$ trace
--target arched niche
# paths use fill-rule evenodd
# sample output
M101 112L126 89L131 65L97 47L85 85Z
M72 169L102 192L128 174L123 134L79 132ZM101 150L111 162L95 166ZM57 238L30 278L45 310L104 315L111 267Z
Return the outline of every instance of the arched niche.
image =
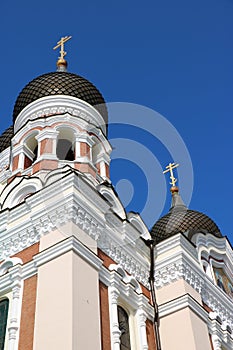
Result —
M75 159L75 132L71 127L65 126L61 126L63 127L58 127L57 130L59 133L57 139L56 153L59 160L74 161Z
M24 169L26 169L32 165L36 160L38 155L38 142L36 138L38 131L34 130L36 131L34 131L28 135L27 136L24 140Z

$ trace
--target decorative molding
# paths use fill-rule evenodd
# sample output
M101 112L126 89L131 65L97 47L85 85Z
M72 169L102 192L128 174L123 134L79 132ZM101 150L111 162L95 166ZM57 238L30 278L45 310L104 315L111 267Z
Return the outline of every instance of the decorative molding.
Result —
M7 340L7 350L17 350L18 348L19 334L21 314L22 299L23 293L23 288L24 282L22 276L22 267L20 264L22 263L21 259L16 258L10 259L10 258L3 261L0 265L0 271L5 274L0 277L0 296L9 295L9 303L8 324L6 336Z
M149 280L149 262L139 255L135 258L135 249L128 249L129 247L121 241L115 241L112 237L111 241L108 235L105 240L101 242L101 247L100 247L103 251L107 255L118 264L122 266L126 271L134 277L145 286L149 288L148 278Z
M220 323L217 315L217 318L215 313L215 318L210 312L207 322L209 333L211 336L214 348L214 350L219 348L217 347L221 345L220 349L222 350L222 346L225 350L232 350L233 348L233 337L232 330L225 324Z
M2 209L11 208L15 206L21 202L27 195L30 195L40 190L41 190L43 185L41 180L39 178L35 177L30 177L27 176L23 177L17 177L12 180L12 182L7 185L4 189L1 194Z
M53 96L48 96L40 98L26 106L20 113L17 117L14 126L14 131L15 133L26 124L28 120L34 120L38 118L44 117L48 117L52 115L60 114L64 114L68 113L72 116L77 117L84 120L88 123L96 126L101 128L105 135L106 132L106 126L103 118L99 112L95 108L84 101L75 97L68 96L62 95L55 95Z
M140 238L140 232L129 223L125 226L124 221L110 210L110 203L100 196L98 192L83 175L69 167L65 169L58 169L48 174L40 191L25 199L23 203L9 210L2 211L0 214L0 220L1 224L0 229L0 259L13 255L39 241L41 236L46 234L55 229L60 229L62 232L62 226L71 221L83 230L97 242L98 247L115 261L123 266L125 270L146 286L148 286L149 268L149 263L146 246L140 250L140 254L135 257L135 248L136 240ZM112 222L106 221L106 213L109 213L117 222L117 227L112 227ZM135 236L135 241L128 240L128 235ZM29 182L34 181L32 176Z
M127 284L131 284L134 288L135 292L139 294L143 292L142 291L140 285L136 279L132 276L128 275L120 265L115 264L111 264L109 267L110 272L111 271L115 271L122 277L122 281Z
M222 342L220 338L215 334L214 333L211 337L214 350L222 350Z
M203 308L203 306L198 303L193 297L188 294L186 294L163 304L159 305L159 312L160 318L166 317L167 316L173 313L181 310L185 308L189 308L190 309L196 314L206 323L207 323L208 315L207 311Z
M146 327L146 321L148 318L148 316L143 307L140 307L136 312L136 316L137 322L139 329L140 348L142 350L148 350L147 334Z
M230 245L228 241L225 237L218 238L210 234L205 235L201 234L197 234L196 241L197 247L200 264L202 264L202 256L204 256L208 263L209 270L209 274L213 281L215 281L214 272L214 267L218 267L222 268L230 280L230 276L233 276L233 252ZM232 282L233 284L233 279Z
M36 267L38 268L43 265L49 262L70 251L72 251L78 255L90 265L96 269L98 271L100 270L102 263L102 261L89 249L80 242L76 237L72 236L71 236L39 253L33 259Z
M98 190L101 195L105 198L106 198L109 203L110 203L113 210L123 219L125 219L126 218L125 211L122 204L119 199L114 192L112 187L109 187L104 184L100 184L98 187Z
M126 307L129 313L129 319L134 319L137 321L131 323L130 327L132 333L132 327L137 327L136 331L138 332L139 336L138 341L135 339L131 339L134 343L133 349L134 348L141 350L148 350L148 347L146 331L146 319L153 319L153 309L148 300L142 293L140 286L137 281L126 273L122 266L114 264L110 264L109 270L103 268L100 272L100 278L108 287L109 303L110 325L111 339L112 349L116 350L120 350L120 333L118 321L117 306L122 305Z
M222 324L217 314L212 312L208 313L195 299L188 294L182 296L168 302L159 306L159 312L160 318L165 317L173 313L181 310L185 308L188 308L193 311L196 315L202 319L205 324L207 324L209 333L212 335L212 340L214 340L213 345L214 343L214 349L218 349L218 346L224 345L224 349L229 350L233 349L233 339L232 335L231 330L226 324L227 323Z
M211 310L215 311L220 318L222 322L226 322L233 329L233 314L232 301L228 295L221 290L218 286L214 285L213 281L205 274L201 266L195 253L196 248L188 241L186 245L186 239L180 233L176 236L172 237L164 242L162 242L166 247L162 247L160 242L160 250L165 252L163 260L159 255L159 249L157 252L157 257L155 265L156 266L155 275L155 284L157 289L172 283L179 279L183 279L195 290L200 294L203 301ZM169 255L169 250L167 247L170 247L171 252ZM179 246L179 249L174 249L178 247ZM175 244L179 242L179 244Z
M10 268L14 266L19 264L23 264L22 260L20 258L14 257L12 258L8 258L1 263L0 266L0 276L1 276L8 272Z

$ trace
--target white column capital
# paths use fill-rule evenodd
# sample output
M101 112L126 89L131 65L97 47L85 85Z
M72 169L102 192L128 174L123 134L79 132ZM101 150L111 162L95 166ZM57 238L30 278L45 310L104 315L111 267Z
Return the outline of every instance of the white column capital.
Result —
M95 143L95 142L92 137L93 136L91 136L87 133L78 133L80 134L76 134L76 142L82 142L87 143L91 148Z
M51 128L49 128L48 127L40 131L38 135L35 136L36 140L39 142L40 142L45 139L56 139L58 134L60 133L55 129Z
M220 337L215 334L213 334L212 337L212 341L214 350L221 350L222 348L222 342L220 338Z

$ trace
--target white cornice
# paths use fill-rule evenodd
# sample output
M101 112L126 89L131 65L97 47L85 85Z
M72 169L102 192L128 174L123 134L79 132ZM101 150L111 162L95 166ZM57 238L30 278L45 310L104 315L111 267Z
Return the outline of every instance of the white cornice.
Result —
M231 334L227 329L225 325L220 323L215 317L215 319L211 318L209 313L194 299L188 294L186 294L159 306L159 315L161 319L175 312L177 312L185 308L189 308L191 310L207 324L209 332L212 336L217 336L219 340L226 349L232 349L233 343L233 338Z
M195 313L206 323L208 318L208 314L206 310L193 298L188 294L185 294L164 304L159 305L159 312L160 318L162 318L168 316L168 315L181 310L188 307L190 309Z
M37 140L37 141L41 141L45 139L56 139L58 134L59 134L59 132L55 130L57 129L47 127L47 128L41 130L35 137Z
M205 235L203 234L199 234L196 238L196 242L199 259L201 262L201 258L203 254L204 254L207 259L211 259L215 260L217 265L217 261L222 261L221 265L224 265L227 272L228 276L232 276L233 274L233 251L226 237L219 238L214 236L210 234Z
M86 102L78 98L69 96L61 95L55 95L53 96L48 96L40 98L26 106L20 113L17 117L14 126L14 132L16 133L20 128L26 124L28 120L33 120L41 117L53 115L58 114L63 114L68 113L73 116L77 117L84 120L89 123L101 128L105 134L106 132L106 128L104 120L100 113L92 106Z
M185 251L195 259L198 257L197 252L194 245L190 243L190 242L185 236L181 234L177 234L156 245L156 250L157 256L161 256L166 253L170 253L170 251L175 249L176 248L181 248Z
M227 322L233 329L233 303L229 296L225 293L206 275L198 261L198 259L192 251L196 249L191 243L187 241L188 244L185 249L182 245L185 241L179 233L176 238L172 238L167 245L167 241L160 243L160 251L166 251L163 259L159 259L159 249L157 252L157 258L155 264L156 269L155 274L155 283L157 288L161 288L164 286L172 283L179 279L183 279L199 293L204 303L210 307L214 311L215 311L222 321L223 322ZM173 249L173 245L172 242L178 242L179 240L181 244L180 248ZM170 255L168 249L165 247L161 247L162 244L170 246Z
M0 259L13 255L39 241L41 236L46 234L55 229L62 230L62 225L69 222L73 222L97 242L98 247L115 261L121 264L125 269L142 283L148 286L149 262L147 258L148 250L146 246L135 254L135 247L140 239L140 232L129 223L124 224L125 220L120 219L117 215L112 212L110 208L110 203L100 195L96 189L87 182L83 176L69 168L62 173L56 170L53 179L51 179L54 174L50 173L44 183L50 183L48 187L43 187L40 191L27 198L24 202L10 210L4 211L0 213L1 226L0 245ZM111 224L116 217L117 226ZM112 220L106 219L110 212ZM131 236L129 240L128 235Z
M62 241L43 251L39 253L34 257L34 261L37 268L49 262L70 251L72 251L78 255L90 265L98 271L100 270L102 264L102 260L97 257L90 249L82 244L76 237L72 236Z

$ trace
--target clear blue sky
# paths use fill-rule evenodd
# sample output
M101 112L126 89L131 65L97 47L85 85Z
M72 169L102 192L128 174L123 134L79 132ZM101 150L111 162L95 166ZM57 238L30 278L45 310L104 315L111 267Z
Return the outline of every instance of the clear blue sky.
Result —
M233 172L232 158L233 146L233 42L233 0L224 0L132 1L123 0L115 1L72 1L23 1L1 2L0 6L1 50L0 60L1 74L0 113L1 119L0 127L2 131L11 124L12 113L15 100L21 89L36 76L54 70L58 53L51 50L62 35L73 35L72 40L67 44L69 71L82 75L94 83L101 91L107 102L130 102L151 108L161 114L171 122L183 139L190 153L194 171L194 191L189 207L206 213L217 223L223 234L228 236L233 244L232 202ZM120 178L127 178L134 188L134 195L128 209L140 212L146 197L147 186L143 182L143 169L139 169L137 164L114 159L112 167L112 178L115 185ZM110 126L110 136L135 139L154 153L162 168L173 159L164 145L132 127L119 127L112 131ZM168 193L165 206L161 214L168 210L170 198ZM153 203L156 211L156 195ZM145 116L145 126L149 122ZM155 175L154 187L157 186Z

